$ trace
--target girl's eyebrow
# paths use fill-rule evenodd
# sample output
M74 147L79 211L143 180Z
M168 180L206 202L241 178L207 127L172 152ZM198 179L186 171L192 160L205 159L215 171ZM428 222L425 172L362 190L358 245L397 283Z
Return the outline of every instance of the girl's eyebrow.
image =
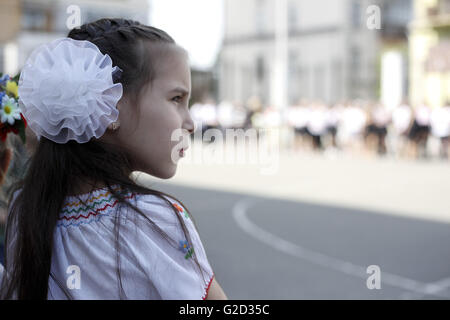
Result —
M190 92L185 89L181 87L177 87L172 90L170 91L173 92L178 92L184 95L188 95L189 93Z

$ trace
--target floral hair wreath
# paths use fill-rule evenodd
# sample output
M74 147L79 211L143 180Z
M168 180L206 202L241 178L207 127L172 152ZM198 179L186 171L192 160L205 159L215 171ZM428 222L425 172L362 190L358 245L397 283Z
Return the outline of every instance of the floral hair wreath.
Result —
M122 71L119 67L113 67L111 58L106 54L102 54L97 46L91 42L84 40L76 40L69 38L62 38L40 46L33 51L21 71L18 87L19 99L19 104L31 130L35 133L38 139L43 136L57 143L65 143L70 140L74 140L81 144L87 142L93 137L100 138L109 126L117 121L119 112L116 107L123 94L122 83L113 83L119 79Z
M18 105L18 87L17 83L19 74L12 78L9 75L0 73L0 141L5 142L9 131L19 135L23 143L26 144L26 139L25 130L27 123L21 112L21 110Z

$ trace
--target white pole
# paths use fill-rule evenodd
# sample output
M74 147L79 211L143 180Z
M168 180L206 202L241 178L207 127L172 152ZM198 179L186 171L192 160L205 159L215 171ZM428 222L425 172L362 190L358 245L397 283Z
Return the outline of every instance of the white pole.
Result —
M277 109L281 117L280 130L280 142L284 144L289 138L289 133L285 124L285 114L287 110L288 99L287 98L287 93L288 54L288 37L287 0L275 0L275 45L274 68L272 103L273 107Z
M286 107L287 101L287 73L288 51L287 17L287 0L275 0L275 50L274 61L273 98L272 102L275 108L280 109L280 110Z

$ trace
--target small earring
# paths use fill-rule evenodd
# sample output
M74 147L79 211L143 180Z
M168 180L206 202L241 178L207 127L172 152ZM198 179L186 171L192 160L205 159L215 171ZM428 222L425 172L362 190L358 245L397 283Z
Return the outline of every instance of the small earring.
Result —
M110 126L110 129L114 131L118 129L120 127L120 123L119 121L115 121L117 122L113 122Z

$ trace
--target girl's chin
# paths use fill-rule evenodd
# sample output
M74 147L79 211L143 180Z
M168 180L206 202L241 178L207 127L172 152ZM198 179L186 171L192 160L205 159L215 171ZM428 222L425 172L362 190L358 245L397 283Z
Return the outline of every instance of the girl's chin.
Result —
M163 168L157 172L149 173L151 175L161 179L169 179L173 177L176 173L177 168L177 164L170 163L167 167Z
M169 159L169 160L164 166L160 166L156 168L154 167L156 166L150 166L150 164L146 164L139 166L138 165L139 169L132 170L135 171L139 171L157 178L162 179L169 179L173 177L176 173L178 162L179 159L174 159L176 160L175 164L172 160L173 159Z
M175 177L176 171L176 165L175 168L173 171L164 173L164 174L159 176L160 179L169 179L173 177L174 175Z
M164 179L164 180L172 178L176 173L176 166L173 166L175 167L171 170L163 170L156 172L153 170L147 170L143 169L139 170L134 170L133 173L139 175L139 172L146 174L159 179Z

